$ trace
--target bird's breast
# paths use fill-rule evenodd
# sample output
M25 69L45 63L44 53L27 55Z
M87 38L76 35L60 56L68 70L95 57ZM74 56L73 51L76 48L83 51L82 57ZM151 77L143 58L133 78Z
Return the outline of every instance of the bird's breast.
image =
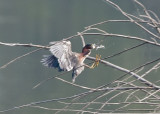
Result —
M78 58L80 63L82 64L86 58L87 57L82 54L80 54Z

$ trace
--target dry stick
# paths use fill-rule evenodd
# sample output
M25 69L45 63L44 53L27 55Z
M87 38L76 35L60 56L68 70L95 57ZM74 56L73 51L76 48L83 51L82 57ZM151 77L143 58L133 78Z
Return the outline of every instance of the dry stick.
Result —
M154 111L154 109L126 109L126 110L118 110L118 112L120 112L118 113L119 114L119 113L124 113L125 112L125 113L128 113L129 111L132 111L133 112L134 111L135 112L135 111L143 111L142 113L145 111L146 112L146 111ZM113 111L113 110L101 110L102 113L99 114L106 114L106 113L111 113L111 111ZM99 111L98 109L94 109ZM105 113L105 112L107 112ZM104 113L103 112L104 112Z
M107 105L113 105L126 104L130 103L135 104L144 104L155 105L159 105L159 103L145 102L147 101L143 102L108 102ZM79 102L77 103L73 103L72 104L77 105L82 105L90 103L88 102ZM67 104L71 104L71 103L67 102L58 101L59 103L69 105ZM91 104L103 104L103 102L94 102Z
M119 112L120 114L120 112L123 113L129 113L127 112L132 111L132 114L134 110L134 112L137 111L144 111L142 112L143 114L145 110L145 112L148 111L146 112L151 111L155 111L155 109L130 109L120 110L119 108L118 112L116 112L117 114ZM99 114L101 114L111 113L115 110L100 110L102 113ZM97 109L93 108L95 109L93 110L97 110L100 111ZM89 109L91 109L90 107ZM157 109L157 111L158 111L158 110ZM103 112L104 112L105 113L103 113Z
M126 103L131 96L135 97L139 102L140 98L138 96L134 95L135 93L139 91L140 90L136 90L130 93L128 93L128 95L125 100L124 103L125 101Z
M131 102L127 104L125 104L125 105L114 110L109 113L112 113L118 111L123 108L127 107L129 105L134 103ZM140 100L137 101L141 102ZM136 101L132 101L135 102L136 102ZM143 90L143 89L142 88L142 90ZM136 89L136 91L137 91L137 90ZM138 89L138 91L139 91L139 90ZM134 90L134 92L135 92L135 91ZM150 92L150 94L151 94L151 93ZM101 108L101 110L102 110L102 109Z
M51 99L42 101L32 102L28 104L23 105L15 107L5 110L0 111L1 112L5 112L10 111L15 109L19 109L24 107L33 106L31 105L36 105L44 103L53 102L57 101L66 100L78 97L91 93L96 92L110 90L115 90L115 89L119 90L123 90L138 89L155 89L151 87L124 87L122 88L106 88L98 90L92 90L78 94L68 97L53 99Z
M131 14L126 14L129 16L141 21L145 21L145 20ZM155 28L157 27L153 25L155 24L151 23L153 22L147 21L147 23L145 23L151 27ZM138 23L140 23L139 21ZM158 24L157 22L156 24ZM142 16L141 15L141 17L142 17Z
M98 33L85 33L82 35L96 35L105 36L116 37L120 37L124 38L133 39L141 41L146 42L153 45L160 46L160 44L156 42L150 41L143 38L138 37L134 36L124 35L120 34L106 33L108 34Z
M151 26L151 27L154 27L154 28L156 27L156 28L159 27L157 26L159 24L160 21L159 20L158 16L154 12L149 10L156 18L158 20L158 22L157 21L154 21L154 23L149 21L146 21L134 15L126 13L127 15L126 16L128 16L129 18L132 17L138 20L133 20L132 18L131 20L107 20L107 21L100 22L92 25L85 27L87 29L87 28L90 28L97 25L100 25L105 23L108 23L108 22L132 22L133 23L133 22L138 22L138 23L145 23ZM152 26L156 24L156 26ZM152 25L152 24L154 24ZM129 16L130 16L130 17Z
M47 46L37 45L33 44L29 43L31 44L27 44L13 43L8 43L0 42L0 45L11 46L18 46L31 47L35 47L40 48L49 49L49 47Z
M158 90L154 92L144 98L140 100L140 102L143 101L148 98L152 96L156 93L160 91L160 90Z
M130 104L134 104L131 102L130 103L123 106L117 109L110 112L111 113L116 112L114 111L119 111L121 109L126 107ZM150 103L145 103L148 104L152 104ZM158 104L157 106L159 106ZM141 101L140 102L141 104ZM134 109L133 108L133 110L134 110Z
M150 19L152 23L156 26L157 26L156 22L157 24L156 20L153 19L150 15L146 8L143 4L136 0L133 1L135 2L142 7L145 13L148 18L149 19Z
M97 28L90 28L89 26L88 30L97 30L99 32L103 32L101 33L87 33L89 32L83 34L86 35L101 35L108 36L106 35L110 36L114 36L123 37L128 37L132 39L132 38L138 40L144 41L147 42L148 41L148 44L150 42L151 43L149 40L144 40L146 39L138 37L130 36L125 36L127 35L122 36L121 34L114 34L108 33L105 31L101 29ZM157 44L159 43L154 39L154 38L150 38L155 42L151 42Z
M93 98L95 99L85 105L81 110L84 110L86 108L95 101L101 98L102 97L103 97L110 93L115 91L116 89L116 88L113 90L108 92L104 91L103 93L99 95L95 98ZM105 102L105 104L107 103L109 102ZM118 86L118 88L119 88L119 87ZM123 93L123 92L122 91L122 93ZM104 103L103 104L104 106ZM83 113L83 112L82 111L82 113Z
M95 101L100 98L105 96L110 93L116 90L129 90L136 89L137 87L121 87L123 88L119 87L117 88L112 88L108 89L113 91L109 91L107 94L105 91L105 93L101 95L96 97L93 101L89 102L81 109L83 111L79 111L82 113L83 113L85 108L87 107ZM108 104L108 103L112 98L113 100L113 97L115 97L119 95L125 93L123 92L119 92L121 93L117 94L111 98L106 102L101 104L105 105L103 104ZM139 88L144 89L145 87L144 88L142 87L143 88L139 87L137 88ZM100 90L105 90L103 89L97 89ZM71 104L73 103L69 103L69 105ZM108 90L107 87L106 89ZM130 104L129 102L128 104ZM129 89L129 88L130 88L131 89ZM78 114L79 112L77 113Z
M63 82L74 86L77 87L88 90L94 90L94 88L91 88L83 86L70 82L58 77L54 77L57 79L62 81Z
M92 93L89 93L75 98L74 99L73 98L70 104L68 104L64 107L61 109L66 109L70 106L71 106L73 102L78 100L82 97L84 97ZM55 112L55 114L57 114L61 112L62 111L59 111Z
M98 112L102 110L102 109L106 104L107 103L114 98L115 98L120 95L124 93L122 90L121 92L120 92L117 94L113 96L105 102L104 103L101 107L100 107ZM130 104L125 104L128 105ZM98 114L97 112L96 114ZM111 113L112 113L112 112L111 111Z
M111 113L115 112L121 109L126 107L131 104L133 103L131 102L127 104L125 104L125 105L118 108L110 112ZM130 94L130 95L134 93L135 92L139 91L140 90L136 90L134 91ZM137 100L136 100L132 102L137 102ZM140 99L138 98L139 103L140 101ZM99 110L102 110L103 106L102 108ZM125 101L126 101L126 100L125 99Z
M56 99L42 100L44 101L31 102L31 103L19 106L8 109L0 111L1 112L7 112L12 110L19 109L24 107L33 106L31 105L36 105L44 103L53 102L62 100L66 100L78 97L82 95L88 94L90 92L85 92L78 94L68 97L60 98Z
M127 82L123 82L126 81L126 78L121 81L116 81L112 83L118 83L118 85L116 86L120 87L118 86L122 87L127 85L133 87L138 87L131 82L133 81ZM126 98L125 102L126 101L128 100L130 95L132 95L133 97L132 93L129 93L131 94ZM140 68L140 70L135 73L137 73L142 70ZM136 96L134 96L135 98L140 99ZM129 78L132 77L131 75ZM120 83L120 84L119 85L119 83ZM138 91L139 91L139 90L138 89ZM134 90L134 92L135 92L135 91Z
M159 63L155 65L150 69L147 71L142 75L140 76L143 77L149 73L153 70L154 70L160 65L160 61ZM153 93L143 90L145 92L149 94L149 96L152 96L156 98L156 99L160 99L160 97L153 94ZM134 81L131 81L132 83L136 80L132 80ZM160 59L156 59L156 61L158 60ZM155 61L155 60L154 59L154 61ZM152 61L152 63L153 63L153 62ZM130 83L130 82L129 82L129 83Z
M160 62L155 65L150 69L144 73L141 77L143 77L150 73L152 71L158 68L159 68Z
M160 20L158 16L155 14L156 13L150 10L147 11L149 12L155 17L157 21L155 22L159 22L155 24L159 24Z
M103 107L109 103L109 101L110 101L114 98L115 98L120 95L123 94L123 93L128 91L129 90L123 91L122 91L119 93L113 96L105 102L101 104L103 105L99 108L97 113L94 114L100 113L98 112L101 111ZM107 93L102 94L101 97L100 95L98 99L94 99L92 102L98 100L100 98L105 96L109 94ZM127 105L131 104L129 103L125 104ZM115 88L116 89L111 92L113 92L117 89ZM81 108L81 110L82 110L82 109Z
M138 101L142 102L141 101L146 99L150 97L151 96L155 96L157 98L154 94L160 91L158 90L153 93L149 93L150 95L146 97L141 100ZM111 112L112 113L127 106L130 104L126 104L126 105L119 108ZM100 110L104 107L100 107L102 108L98 110ZM143 91L145 91L144 89ZM158 99L159 99L159 98L158 97ZM104 106L105 106L105 105L104 104Z
M35 108L47 110L52 111L63 111L68 112L66 111L71 112L78 112L82 110L69 109L60 109L50 108L39 106L31 106L29 107ZM90 111L85 111L85 113L93 113L94 114L96 112Z
M160 97L158 95L153 94L153 92L150 92L145 90L141 90L146 93L149 94L150 97L152 96L155 97L157 100L160 99ZM130 82L129 83L120 82L123 83L123 85L129 84L128 85L135 87L135 85L134 85ZM139 99L138 101L141 102L141 99ZM158 92L159 90L157 90ZM122 85L121 85L122 86ZM148 97L148 96L147 96Z
M118 112L121 112L121 113L127 112L128 113L129 111L132 111L133 112L133 111L143 111L142 113L145 111L146 112L146 111L156 111L154 109L126 109L126 110L118 110ZM101 110L102 113L99 114L106 114L105 112L110 112L114 110ZM94 109L99 111L98 109ZM104 111L102 112L102 111ZM158 111L158 110L157 111ZM104 112L104 113L103 113Z
M113 57L121 54L128 51L136 48L144 45L148 43L146 42L139 44L129 48L125 49L124 50L119 52L106 57L104 59L112 58Z
M65 109L60 109L50 108L39 106L30 106L30 107L42 109L46 110L50 110L63 111L69 111L76 112L80 112L83 110L79 110ZM107 103L107 105L111 105L124 104L146 104L155 105L159 105L159 103L155 103L145 102L120 102L118 103ZM104 104L100 102L99 102L95 102L92 104ZM85 111L83 112L95 113L97 112L89 111ZM87 104L85 103L73 103L78 105L81 104L79 105L83 104ZM71 103L60 102L63 104L69 104ZM87 108L90 109L92 108ZM96 110L98 110L97 108ZM102 111L104 111L103 109Z
M55 99L51 99L43 101L34 102L24 105L23 105L9 109L1 111L0 112L6 112L12 110L21 108L30 106L39 104L44 103L46 103L56 101L65 100L74 98L79 97L86 95L89 95L87 94L99 91L114 90L116 89L114 88L103 88L105 89L96 90L96 89L85 92L75 95L68 97ZM123 90L138 89L151 89L153 88L143 87L136 88L138 87L134 88L115 88L118 90Z
M153 96L157 99L160 99L159 97L154 94L156 93L160 90L158 90L153 93L147 91L142 89L142 91L143 91L149 94L150 95L142 99L143 100L144 100L152 96ZM116 111L120 109L124 107L122 107L116 110L113 111ZM138 100L139 101L141 102L141 100Z
M142 78L148 74L152 71L156 69L157 69L157 68L160 64L160 62L158 63L151 68L142 75L141 76ZM132 82L132 83L136 81L137 80L134 80L130 82Z
M81 110L83 110L88 107L88 106L94 102L98 99L99 99L105 95L110 93L115 90L111 90L113 91L106 91L108 92L104 91L105 92L101 93L97 96L91 101L86 104L84 104L86 105L82 107ZM83 113L83 112L82 111L82 113Z
M160 64L160 61L159 63L155 65L150 69L147 71L142 75L140 76L143 77L148 74L152 71L156 69L156 66L157 68ZM155 96L154 94L149 92L149 94L148 92L149 96L153 96L157 98L158 100L160 97ZM160 90L158 90L154 93L158 93L156 92ZM145 98L144 99L148 98L148 96ZM135 80L132 81L132 82L133 83ZM141 100L140 99L140 101L141 101Z
M95 98L90 102L85 105L81 110L85 109L86 108L91 104L97 100L109 94L110 93L115 91L116 90L118 90L116 89L120 87L116 87L115 89L111 91L107 91L109 92L105 91L99 95L97 96L95 97L97 98ZM103 106L104 106L109 102L109 101L113 99L113 97L111 98L104 103L103 104L101 108L101 110L99 109L98 111L101 111ZM125 92L120 92L123 93ZM134 87L135 87L135 86L134 85ZM117 94L116 95L117 97ZM104 105L104 104L105 104L105 105Z
M63 72L54 76L48 78L42 81L35 85L32 89L34 89L41 85L42 84L50 80L63 75L69 73L70 71L66 72Z
M159 39L160 39L160 37L156 35L150 31L140 24L136 22L134 22L134 21L129 15L128 17L128 13L124 12L118 5L113 2L109 1L111 0L105 0L116 8L126 17L132 21L137 25L147 32L148 33L153 36Z
M137 17L136 16L137 20L132 20L134 21L128 20L108 20L94 24L89 26L85 27L85 29L88 29L92 27L106 23L113 22L113 23L116 22L125 22L123 23L129 22L133 22L131 23L136 22L141 23L154 24L152 22L146 21L141 19Z
M95 91L99 90L97 91L104 91L105 93L101 95L96 97L92 102L88 102L81 110L83 111L79 111L83 113L84 110L83 109L85 108L93 102L98 99L106 95L106 94L108 94L112 92L113 91L118 90L130 90L137 89L135 90L140 89L150 89L152 88L144 87L120 87L116 88L110 88L98 89L94 89ZM66 107L63 108L63 110L67 108L68 108L68 106L73 104L75 103L68 103ZM113 90L111 91L108 92L108 93L105 92L108 90ZM57 113L56 111L56 114L60 112L59 110ZM85 97L83 96L85 95L81 96L79 97ZM88 95L87 93L85 96ZM94 92L94 91L93 90L93 92ZM121 93L122 93L122 92L121 91ZM61 111L62 111L62 110L61 109Z
M85 44L85 41L83 36L82 33L78 32L79 35L82 41L82 45L84 48Z
M91 102L89 102L82 108L80 109L83 110L89 106L91 104L97 100L111 93L111 92L115 92L113 91L117 90L117 86L114 90L110 91L105 91L97 96L96 95L96 99L95 97ZM109 101L107 99L108 102L105 102L106 105ZM102 104L104 105L104 103ZM98 111L100 111L99 109ZM104 88L104 85L103 86ZM101 85L101 87L102 87L102 86ZM119 87L118 86L118 88L119 88ZM112 98L113 98L113 97L112 96ZM110 99L111 101L111 98ZM82 111L82 113L83 113L83 112Z
M125 105L114 110L109 113L111 113L121 110L123 109L121 108L124 108L131 104L133 104L133 102L129 102L131 103L125 104ZM149 103L147 103L144 105L148 104L148 105L152 103L147 104ZM141 102L140 101L140 103L141 103ZM154 106L155 106L155 105L154 104Z
M97 100L115 91L116 90L118 89L116 88L110 91L105 92L107 91L105 91L101 94L97 96L96 95L96 99L95 97L92 101L88 103L82 108L80 109L84 111L85 107L86 108L91 104ZM119 94L123 93L123 91L115 95L116 96L121 95ZM109 102L111 98L108 100L107 101ZM130 90L126 90L124 91L128 91ZM104 105L104 103L101 104ZM83 114L83 112L80 113ZM95 113L97 114L99 112ZM113 95L112 98L114 97ZM105 103L106 103L106 102L105 101ZM78 114L78 113L77 112L77 114Z
M100 62L114 68L119 70L130 74L134 76L132 77L134 77L138 80L139 80L145 84L151 87L154 87L156 89L160 89L160 87L143 78L141 77L137 74L127 69L121 67L117 65L115 65L107 61L101 60ZM94 58L92 57L88 57L89 59L94 60Z
M25 54L21 56L17 57L14 59L10 61L6 64L0 67L0 69L6 68L8 65L12 63L21 58L33 53L38 51L44 48L38 48L40 49L36 49Z

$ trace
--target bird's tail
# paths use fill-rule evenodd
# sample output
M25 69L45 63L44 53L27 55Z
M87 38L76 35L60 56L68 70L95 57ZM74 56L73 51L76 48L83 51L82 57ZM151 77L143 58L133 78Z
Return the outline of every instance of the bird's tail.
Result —
M41 62L44 66L51 67L58 68L59 71L63 71L62 70L59 66L59 64L57 58L53 55L43 55L43 60L42 58Z

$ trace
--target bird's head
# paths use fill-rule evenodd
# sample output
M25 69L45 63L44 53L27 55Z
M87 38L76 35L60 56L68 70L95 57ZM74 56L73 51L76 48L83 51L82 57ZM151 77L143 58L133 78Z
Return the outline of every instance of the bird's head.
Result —
M90 54L92 48L93 50L95 47L95 45L93 44L87 44L83 47L82 52L85 56Z
M88 44L83 47L86 49L94 49L95 47L95 45L93 44Z

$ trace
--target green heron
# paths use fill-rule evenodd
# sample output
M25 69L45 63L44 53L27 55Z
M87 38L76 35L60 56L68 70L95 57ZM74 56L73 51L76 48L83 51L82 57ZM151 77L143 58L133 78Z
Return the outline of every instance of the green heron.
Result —
M92 49L96 48L97 45L93 44L88 44L84 46L81 53L72 52L71 47L71 42L69 41L58 41L54 42L50 42L50 43L52 46L50 48L50 52L54 55L46 55L42 56L45 57L41 60L42 64L48 67L51 67L58 68L59 71L69 71L73 70L72 75L72 82L74 83L76 78L84 69L84 67L93 68L99 64L100 56L98 55L96 55L96 59L94 63L90 66L84 63L84 61L86 58L86 57L90 55Z

